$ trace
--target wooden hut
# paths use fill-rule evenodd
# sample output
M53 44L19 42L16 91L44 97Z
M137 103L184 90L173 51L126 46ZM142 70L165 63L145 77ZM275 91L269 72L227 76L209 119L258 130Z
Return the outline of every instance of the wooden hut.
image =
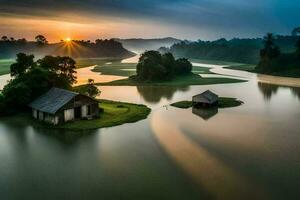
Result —
M32 108L32 114L35 119L49 123L54 125L61 124L65 122L77 120L82 119L90 119L99 117L99 102L96 100L87 96L81 94L66 90L57 88L53 88L32 102L29 106Z
M218 95L214 93L209 90L206 91L200 94L193 96L192 101L194 106L206 107L210 107L217 106L218 104Z

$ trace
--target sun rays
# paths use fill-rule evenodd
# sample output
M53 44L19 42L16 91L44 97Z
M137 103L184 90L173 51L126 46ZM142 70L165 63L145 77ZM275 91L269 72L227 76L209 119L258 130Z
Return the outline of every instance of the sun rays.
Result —
M59 46L55 49L53 53L60 55L65 55L76 58L81 57L84 53L85 55L88 50L87 48L80 44L80 41L73 40L69 37L65 38L67 39L62 40L62 42L58 44Z

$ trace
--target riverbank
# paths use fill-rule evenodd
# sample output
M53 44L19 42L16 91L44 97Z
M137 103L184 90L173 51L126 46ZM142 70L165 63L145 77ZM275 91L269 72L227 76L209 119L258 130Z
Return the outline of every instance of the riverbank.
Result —
M264 72L258 71L254 68L256 68L256 65L246 64L242 64L240 65L233 65L225 67L223 68L227 69L231 69L236 70L245 71L258 74L259 75L267 75L281 77L296 78L300 78L300 68L292 68L285 70L276 71L270 72Z
M243 103L242 101L235 99L237 98L223 97L219 97L218 102L218 108L227 108L236 107L242 105ZM171 106L179 108L186 109L194 106L192 101L181 101L179 102L178 102L171 104Z
M91 130L101 128L111 127L121 125L127 123L133 123L147 118L151 111L151 109L144 105L133 104L131 103L119 102L107 100L99 100L99 107L105 110L100 114L100 118L91 120L80 120L56 126L51 125L47 124L34 120L31 116L31 114L27 113L19 114L14 116L6 117L1 118L1 121L13 124L17 126L22 126L22 125L26 126L31 125L34 127L52 129L60 129L76 131Z

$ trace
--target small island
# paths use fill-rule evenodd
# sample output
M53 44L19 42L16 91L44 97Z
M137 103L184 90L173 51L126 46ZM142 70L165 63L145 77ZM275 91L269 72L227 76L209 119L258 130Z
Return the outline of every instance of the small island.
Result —
M93 72L100 72L105 75L130 76L121 80L118 80L106 83L99 83L96 85L113 86L179 86L202 85L217 84L234 83L245 82L245 80L236 79L224 77L202 77L198 73L205 74L212 74L208 68L193 66L191 62L188 59L184 58L175 59L172 53L168 53L162 54L157 51L146 51L140 56L138 64L115 64L107 66L99 66L94 68Z
M198 107L207 109L214 108L227 108L236 107L242 105L243 103L242 101L235 99L237 98L225 97L220 97L212 92L208 90L198 95L194 96L192 101L181 101L174 103L171 104L171 106L179 108L185 109L193 107Z
M77 120L70 122L54 126L54 125L49 124L36 120L32 117L30 113L22 113L12 116L4 117L0 119L3 121L7 121L8 123L15 124L19 126L26 126L31 125L38 128L57 129L76 131L91 130L100 128L111 127L121 125L127 123L133 123L147 118L151 111L151 109L144 105L135 104L129 103L106 100L99 100L99 107L101 111L100 117L95 119L89 120Z

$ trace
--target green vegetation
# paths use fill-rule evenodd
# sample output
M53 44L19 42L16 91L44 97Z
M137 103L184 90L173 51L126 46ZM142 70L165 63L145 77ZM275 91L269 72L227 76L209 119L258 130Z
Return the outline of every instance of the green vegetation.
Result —
M108 64L101 66L97 66L91 71L97 72L101 72L101 74L106 75L111 75L128 77L134 75L136 75L136 64L134 63L111 63L113 64Z
M97 72L101 72L101 74L106 75L111 75L128 77L131 76L136 75L136 64L134 63L115 63L113 62L112 64L108 64L96 66L92 71ZM205 67L193 66L192 73L199 74L214 74L208 70L210 70L210 68Z
M99 87L95 86L94 81L93 79L88 79L88 83L85 85L84 85L77 87L73 88L74 91L84 95L88 96L92 98L96 98L101 92L98 88Z
M96 66L102 66L106 64L107 63L120 63L122 58L115 58L106 57L102 58L79 58L75 59L76 63L76 68L82 68L92 66L98 65Z
M16 39L11 37L3 36L0 40L0 59L14 58L16 54L21 52L29 54L40 55L38 56L52 55L69 56L73 58L127 58L135 55L135 54L125 49L121 43L116 41L112 39L107 40L97 39L93 42L89 40L85 41L83 40L79 40L63 41L56 43L48 43L47 39L43 35L39 35L35 37L35 41L28 41L24 38L20 39Z
M219 97L218 108L225 108L236 107L242 105L243 103L242 101L235 99L237 98L223 97Z
M292 53L281 53L280 48L275 43L275 38L273 34L269 33L265 36L264 41L264 47L260 52L260 60L256 68L255 67L255 72L266 74L281 76L295 77L299 78L300 76L300 39L296 42L295 47L296 47L296 51Z
M140 56L139 61L136 67L136 75L134 78L136 81L141 82L159 80L171 80L175 77L185 75L191 73L193 65L185 58L180 58L176 60L175 60L174 56L170 53L161 54L157 51L146 51Z
M192 107L193 106L193 102L191 101L181 101L179 102L173 103L170 105L174 107L186 109Z
M236 107L242 105L243 103L242 101L238 100L235 98L223 97L219 97L218 108L227 108ZM181 102L177 102L170 105L174 107L186 109L191 107L193 106L193 102L191 101L179 101Z
M15 60L9 59L0 59L0 75L9 74L10 72L10 66L14 61Z
M98 128L111 127L121 125L127 123L132 123L147 118L151 111L151 109L143 105L132 104L130 103L117 102L105 100L100 100L99 106L105 111L100 114L100 118L92 120L81 120L60 125L56 126L46 124L43 122L39 122L32 118L30 114L19 114L11 117L7 117L1 118L2 121L6 121L10 123L13 123L17 125L27 125L25 126L31 125L35 127L51 129L62 129L76 131L98 129Z
M83 120L71 123L68 123L61 126L58 128L77 130L81 130L94 129L106 127L110 127L120 125L126 123L131 123L136 122L143 119L146 119L149 114L151 111L151 109L143 105L140 105L128 103L116 102L104 100L100 100L100 107L104 109L104 113L100 114L100 118L98 119L83 121Z
M263 48L262 41L263 43L263 38L258 38L252 39L248 38L242 39L236 38L229 40L223 38L213 41L203 41L199 40L194 42L186 41L179 42L173 45L169 48L164 48L158 49L162 52L168 52L172 53L175 57L185 57L191 59L216 60L241 63L256 64L260 61L259 53L261 48ZM295 36L280 36L276 37L275 42L280 48L284 52L288 53L296 50L294 45L299 37Z
M10 70L11 75L14 77L8 84L4 86L1 96L0 101L0 115L4 115L15 114L23 111L27 109L27 105L34 99L50 89L52 87L58 87L66 89L72 89L72 84L76 82L75 69L75 62L72 58L68 57L60 57L46 56L35 63L33 55L27 55L23 53L19 53L17 56L16 62L11 65ZM7 107L10 109L5 109Z
M106 83L100 83L96 85L115 86L179 86L200 85L220 84L231 83L236 83L245 82L245 80L234 79L230 78L203 78L199 75L191 73L186 75L176 77L171 80L165 80L149 81L145 81L141 82L136 80L132 77L120 80L110 82Z

